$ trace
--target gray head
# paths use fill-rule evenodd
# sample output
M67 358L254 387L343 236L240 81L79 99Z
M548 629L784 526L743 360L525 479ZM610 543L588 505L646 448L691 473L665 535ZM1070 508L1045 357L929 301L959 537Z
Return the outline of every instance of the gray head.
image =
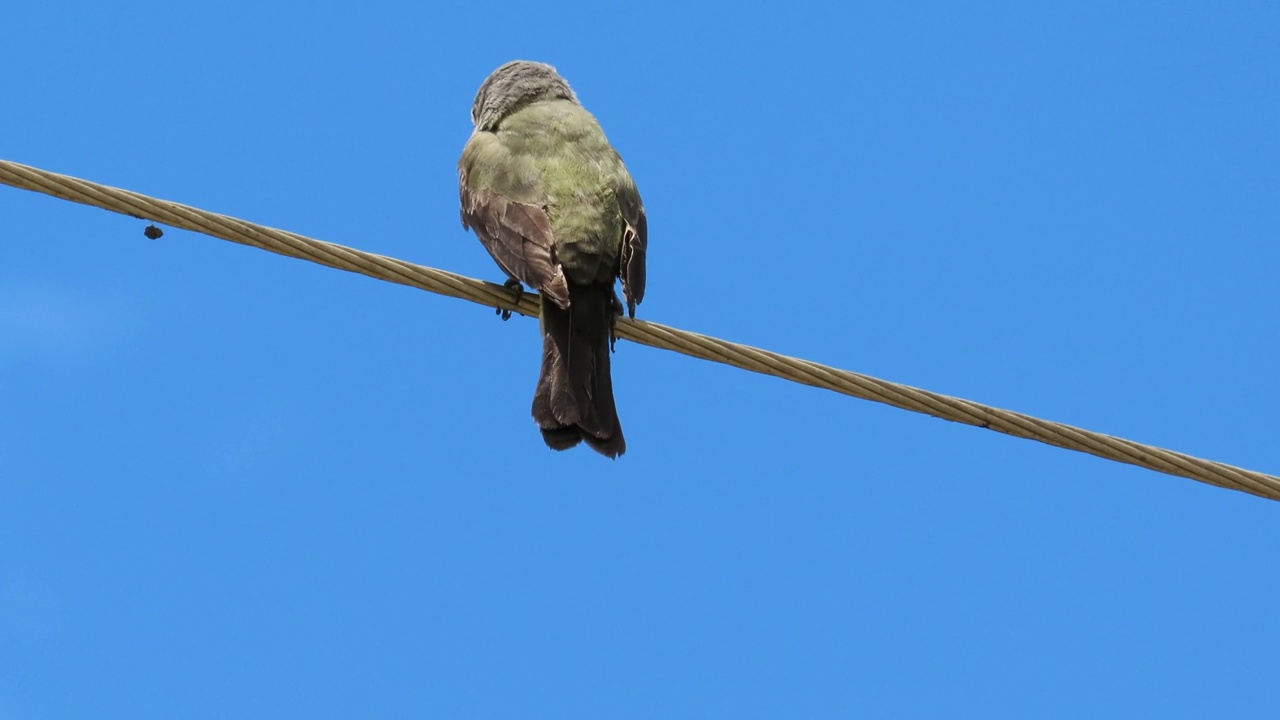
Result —
M578 103L577 98L567 83L552 66L537 62L517 60L506 63L491 73L480 86L473 103L472 119L476 129L486 131L494 129L501 120L512 112L528 104L542 100L563 99Z

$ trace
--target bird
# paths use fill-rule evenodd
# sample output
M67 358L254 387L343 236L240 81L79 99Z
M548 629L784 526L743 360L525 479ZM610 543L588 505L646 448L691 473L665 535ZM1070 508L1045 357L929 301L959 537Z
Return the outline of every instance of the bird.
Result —
M624 454L626 443L615 405L610 366L615 320L623 308L614 291L615 280L620 280L629 318L644 298L646 277L647 220L640 194L620 155L612 147L597 120L581 104L566 80L549 64L518 59L498 67L480 84L471 109L473 131L462 151L458 166L462 225L477 236L518 295L526 285L540 294L540 327L543 351L531 412L547 447L564 451L582 442L608 458Z

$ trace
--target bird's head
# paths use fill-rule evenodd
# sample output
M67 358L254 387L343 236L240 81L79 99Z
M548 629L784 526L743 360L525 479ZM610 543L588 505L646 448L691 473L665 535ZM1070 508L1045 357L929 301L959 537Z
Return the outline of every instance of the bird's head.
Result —
M491 131L507 116L526 105L542 100L563 99L578 103L577 98L568 84L551 65L529 61L517 60L506 63L491 73L480 86L473 103L472 118L476 130Z

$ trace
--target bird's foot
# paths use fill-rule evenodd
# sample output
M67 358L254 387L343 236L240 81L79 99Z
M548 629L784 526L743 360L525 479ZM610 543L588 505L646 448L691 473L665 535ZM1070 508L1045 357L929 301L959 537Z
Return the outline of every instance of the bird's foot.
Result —
M523 294L522 285L520 281L514 278L510 278L502 285L508 289L513 290L514 294L514 298L512 302L513 306L518 306ZM497 308L495 314L499 315L503 321L509 320L513 312L511 309Z

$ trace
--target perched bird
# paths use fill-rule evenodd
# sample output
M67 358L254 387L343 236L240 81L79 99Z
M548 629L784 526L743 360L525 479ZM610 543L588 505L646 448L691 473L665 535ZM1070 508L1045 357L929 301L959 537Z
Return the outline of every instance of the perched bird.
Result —
M622 308L612 288L619 277L630 317L645 293L646 216L636 185L594 117L582 107L568 83L548 64L515 60L498 68L481 83L472 107L473 132L458 161L462 225L474 231L518 293L522 283L538 290L541 298L542 362L531 411L548 447L562 451L583 442L610 458L625 453L625 441L615 408L610 369L614 322Z

